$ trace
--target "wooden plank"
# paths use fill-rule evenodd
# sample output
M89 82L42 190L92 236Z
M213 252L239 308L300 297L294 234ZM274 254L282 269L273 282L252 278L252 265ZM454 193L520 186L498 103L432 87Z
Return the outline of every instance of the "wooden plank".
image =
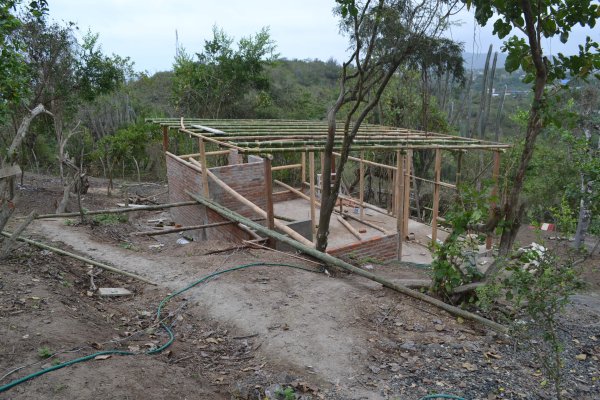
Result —
M433 196L433 206L431 226L432 226L432 243L437 244L437 227L438 223L439 203L440 188L441 170L442 155L440 149L435 149L434 174L435 180Z
M273 192L272 183L272 161L270 157L265 157L264 160L265 194L266 202L267 224L268 229L274 230L275 226L274 212L273 203L272 190ZM267 242L267 246L275 249L275 241L273 238L269 238Z
M493 152L493 167L492 174L493 186L491 194L492 197L496 197L498 194L498 181L500 170L500 152ZM489 250L492 248L493 240L493 235L489 232L486 237L486 249ZM493 217L493 214L496 207L496 202L492 201L490 204L490 208L489 212L491 217Z
M310 197L310 208L311 224L312 240L315 245L316 243L316 217L315 204L316 200L315 195L315 167L314 152L309 152L309 175Z
M362 238L360 233L345 220L342 216L338 215L337 218L340 223L353 235L358 239L362 241Z
M10 165L12 166L5 167L1 169L0 170L0 179L4 178L21 174L21 170L19 166L20 165Z

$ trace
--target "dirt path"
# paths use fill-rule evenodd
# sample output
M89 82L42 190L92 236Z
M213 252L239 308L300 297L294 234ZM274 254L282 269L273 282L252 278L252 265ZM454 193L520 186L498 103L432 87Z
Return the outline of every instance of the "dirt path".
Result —
M214 318L238 331L239 336L257 335L261 344L259 351L272 363L293 370L318 376L330 384L345 387L354 386L352 380L359 372L356 367L363 365L367 352L364 348L367 338L364 330L357 327L356 300L381 290L380 285L368 281L328 278L323 275L285 268L260 267L256 269L236 272L218 277L209 284L189 293L188 297L199 311L206 311ZM143 254L96 241L82 228L65 226L61 221L38 221L31 230L49 241L60 241L68 244L77 252L148 278L171 290L180 289L199 277L218 269L224 269L245 263L262 261L273 262L300 263L289 258L276 256L268 252L256 251L256 258L241 254L230 256L213 256L167 257L160 254ZM381 398L372 392L353 387L347 395L357 398Z

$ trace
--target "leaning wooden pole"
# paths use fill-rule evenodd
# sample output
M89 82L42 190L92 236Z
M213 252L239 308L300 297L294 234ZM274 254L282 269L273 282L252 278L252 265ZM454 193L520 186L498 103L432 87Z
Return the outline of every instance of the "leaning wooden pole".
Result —
M278 232L269 229L220 205L197 194L186 191L188 195L199 203L211 209L224 217L234 221L239 222L265 235L290 246L329 265L335 266L382 284L384 286L406 295L426 302L442 309L453 315L478 322L496 331L504 334L508 333L508 329L504 326L475 314L450 305L432 297L427 295L390 281L384 278L354 266L329 254L318 251Z
M187 206L194 205L198 203L191 201L187 202L183 202L171 203L156 205L143 206L131 208L123 208L87 211L83 214L86 215L113 214L131 212L138 211L142 211L161 210L167 208ZM71 213L49 214L43 214L36 217L36 219L61 218L65 218L81 216L79 212L73 212Z
M21 237L17 237L17 240L21 241L52 252L74 258L85 263L93 265L108 271L112 272L133 278L152 285L156 286L157 284L147 279L135 274L115 268L99 262L74 254L55 247L50 246L43 243L39 242L29 239ZM1 234L11 239L12 234L6 231L2 231Z

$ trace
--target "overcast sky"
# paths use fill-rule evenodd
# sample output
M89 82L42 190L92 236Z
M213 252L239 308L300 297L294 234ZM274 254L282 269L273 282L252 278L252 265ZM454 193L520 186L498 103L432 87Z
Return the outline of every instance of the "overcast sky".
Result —
M71 21L76 23L83 35L89 29L100 34L99 40L104 51L130 57L135 63L135 70L152 73L171 69L176 49L176 30L181 44L188 52L201 52L205 39L211 39L212 25L217 25L236 39L253 34L266 26L270 27L271 37L276 42L278 54L289 59L329 59L344 60L348 41L339 34L337 20L332 13L335 0L169 0L49 0L50 18L56 21ZM490 28L474 28L472 15L463 10L456 19L463 21L463 26L453 28L448 34L455 40L465 42L465 51L486 52L490 42L499 50L501 42L493 37ZM571 53L576 51L576 43L580 43L585 34L572 35L573 42L566 50L557 39L547 45L546 52L564 51Z

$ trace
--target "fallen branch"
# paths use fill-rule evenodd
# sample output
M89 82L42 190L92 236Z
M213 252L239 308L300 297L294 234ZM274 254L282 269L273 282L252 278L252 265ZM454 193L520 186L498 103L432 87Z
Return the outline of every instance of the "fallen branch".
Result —
M26 218L17 228L14 233L14 235L5 239L1 250L0 251L0 260L6 259L10 253L10 251L14 245L16 240L27 227L35 218L38 212L32 211Z
M188 202L182 202L162 204L158 205L140 206L133 208L120 208L114 209L98 210L88 211L83 214L87 215L110 214L123 213L137 211L162 210L161 209L184 206L197 205L197 202L190 201ZM75 217L81 214L78 212L72 212L74 213L50 214L44 214L40 215L35 219L60 218Z
M29 239L21 237L17 237L15 239L55 253L71 257L88 264L90 264L109 271L115 273L127 276L141 281L152 285L156 286L157 284L147 279L135 274L115 268L105 264L80 256L46 244ZM12 238L14 236L10 232L2 231L1 234L8 238Z
M263 234L274 239L287 244L329 265L333 265L374 281L380 283L384 286L411 297L421 300L444 310L453 315L478 322L500 333L507 334L509 329L502 325L475 314L445 303L428 295L412 290L404 286L395 283L383 277L370 273L326 253L321 252L275 231L271 230L220 205L199 195L186 191L187 195L226 218L242 223Z
M145 235L148 236L154 236L167 234L187 231L207 228L220 226L227 225L235 224L237 222L231 221L224 221L222 222L212 223L200 225L195 225L183 227L175 228L160 230L146 231L136 232L129 234L132 236L141 236Z

